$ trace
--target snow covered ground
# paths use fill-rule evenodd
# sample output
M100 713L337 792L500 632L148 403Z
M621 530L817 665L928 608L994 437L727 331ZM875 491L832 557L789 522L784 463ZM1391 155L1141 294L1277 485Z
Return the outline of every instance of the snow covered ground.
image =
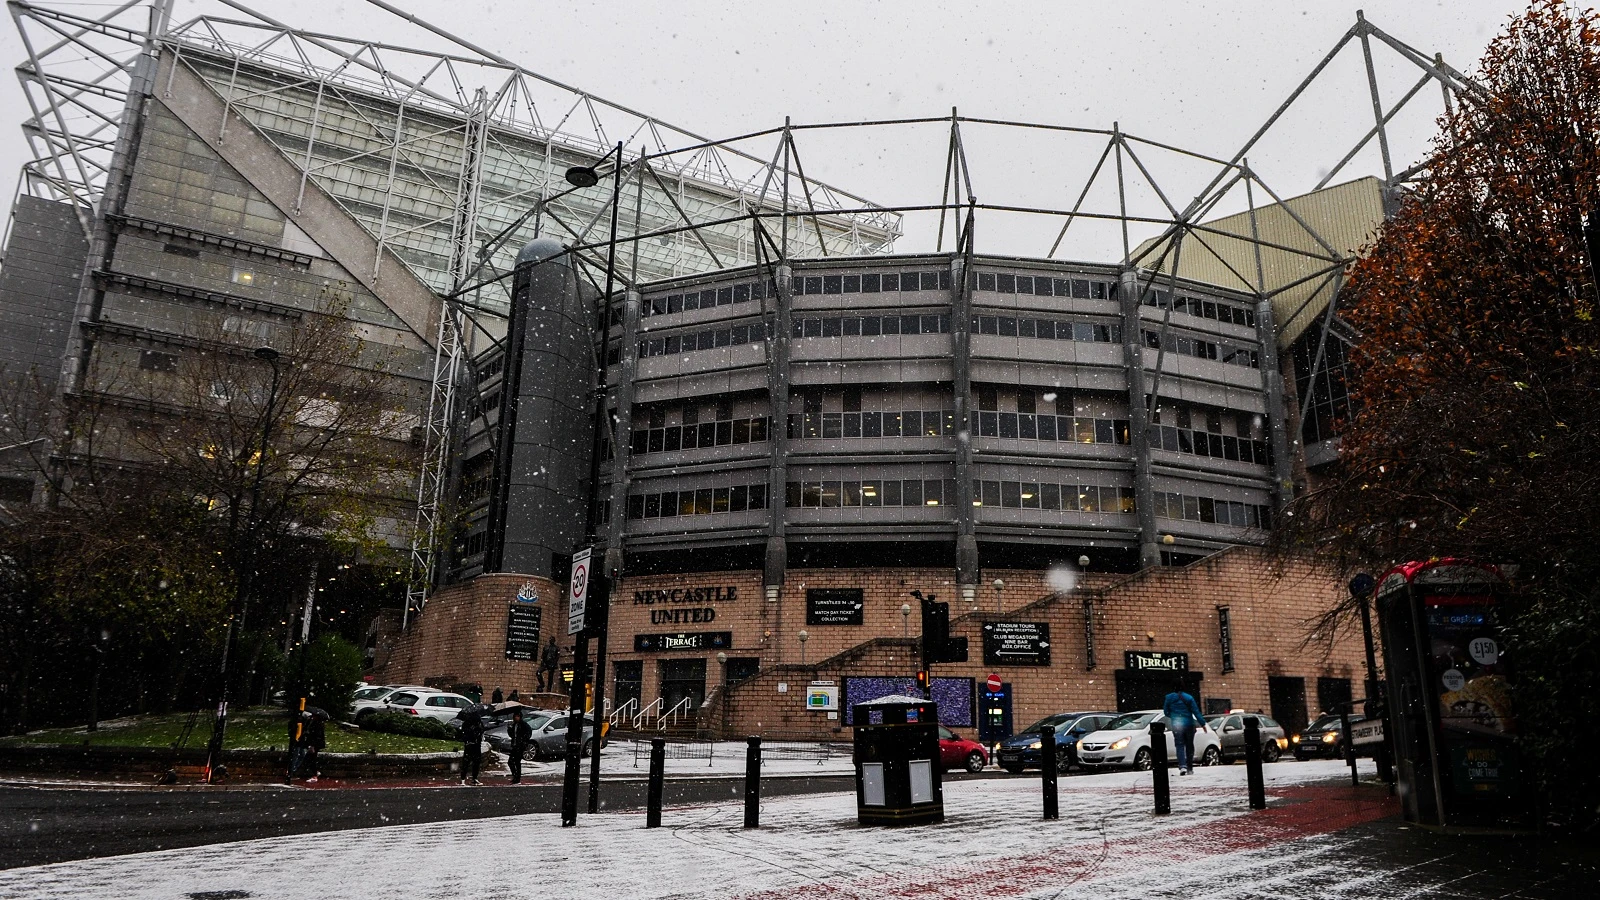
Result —
M859 827L851 793L769 799L763 804L760 830L744 830L740 803L667 808L661 829L645 830L642 810L581 816L577 828L565 829L549 814L302 835L0 871L0 899L57 900L106 897L157 900L202 896L329 900L348 898L672 898L1038 897L1077 896L1091 884L1098 900L1123 896L1193 896L1183 885L1211 884L1263 854L1283 869L1285 852L1304 853L1307 861L1288 860L1286 872L1314 871L1330 835L1301 839L1303 826L1324 817L1338 827L1338 802L1314 795L1347 771L1339 761L1273 764L1264 768L1273 810L1248 811L1243 765L1202 769L1189 777L1173 776L1172 815L1152 816L1149 773L1106 774L1061 779L1061 820L1041 821L1038 779L977 779L946 783L946 823L897 829Z
M765 777L854 774L850 744L826 745L776 742L764 743L762 772ZM742 740L684 745L668 744L664 772L669 777L698 777L743 775L746 767L746 744ZM602 752L602 778L647 778L649 771L649 742L613 741ZM524 776L561 776L564 765L561 761L524 763ZM501 774L509 772L502 761L494 771ZM588 773L589 761L585 759L582 772Z

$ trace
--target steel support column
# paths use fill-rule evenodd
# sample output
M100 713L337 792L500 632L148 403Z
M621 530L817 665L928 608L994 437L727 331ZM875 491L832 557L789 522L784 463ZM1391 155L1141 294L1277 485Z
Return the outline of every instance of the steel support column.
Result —
M1150 408L1147 404L1140 306L1142 287L1136 270L1127 269L1120 274L1117 287L1122 316L1123 343L1130 425L1129 443L1133 454L1136 513L1139 525L1139 550L1141 567L1157 566L1161 563L1159 537L1157 533L1151 480L1152 470L1148 439Z

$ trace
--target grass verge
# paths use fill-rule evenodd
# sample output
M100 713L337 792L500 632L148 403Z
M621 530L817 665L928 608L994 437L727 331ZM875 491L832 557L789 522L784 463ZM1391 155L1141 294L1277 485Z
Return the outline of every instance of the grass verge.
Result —
M98 731L90 732L83 727L51 729L0 739L0 745L59 745L160 748L171 748L178 740L190 714L177 714L136 716L102 722ZM327 747L324 752L343 753L407 754L460 751L460 742L364 731L342 723L328 722L326 728ZM288 741L286 712L277 707L257 707L233 711L229 718L226 744L228 749L259 750L286 749ZM210 732L211 716L204 714L198 717L186 744L187 748L204 748Z

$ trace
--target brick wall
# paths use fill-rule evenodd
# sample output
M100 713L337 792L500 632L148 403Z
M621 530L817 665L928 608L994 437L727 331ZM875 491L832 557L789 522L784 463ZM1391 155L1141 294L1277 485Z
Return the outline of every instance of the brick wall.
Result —
M765 599L759 571L736 571L625 578L612 593L609 659L642 662L641 702L646 706L662 694L662 663L671 660L704 660L706 704L700 709L701 726L734 734L807 732L825 737L840 723L802 708L807 681L869 675L909 675L915 671L920 615L910 589L951 602L952 634L969 639L969 663L936 665L935 676L970 677L981 683L991 671L1012 685L1014 726L1066 709L1117 709L1117 674L1127 650L1187 653L1191 671L1202 674L1202 698L1227 698L1233 706L1270 713L1269 676L1305 678L1307 715L1317 713L1317 677L1349 678L1357 696L1364 672L1359 634L1342 635L1335 643L1306 642L1308 621L1344 595L1343 579L1304 563L1278 563L1253 548L1234 548L1183 568L1155 568L1130 576L1087 572L1071 592L1058 592L1045 571L988 571L972 604L960 598L950 569L791 570L776 600ZM544 633L556 626L565 652L564 609L555 586L545 579L493 574L439 592L391 653L382 677L389 682L455 673L463 680L527 692L534 682L534 663L508 663L503 657L506 608L523 582L535 582L546 601ZM982 624L996 620L1048 623L1052 658L1046 667L992 666L983 663ZM849 587L863 590L862 625L807 624L806 589ZM694 649L634 650L638 635L727 633L727 643ZM718 654L759 660L760 674L724 692ZM1230 608L1234 669L1223 673L1217 607ZM1096 666L1087 668L1083 600L1092 600ZM615 666L608 671L607 697L616 696ZM906 602L913 606L908 624L899 611Z
M481 684L486 694L498 686L508 695L513 688L527 695L535 689L537 661L512 661L505 658L505 642L509 607L526 584L534 586L542 613L539 641L541 646L553 633L563 649L563 663L571 662L570 641L566 636L566 606L562 590L548 578L513 574L484 575L465 583L437 590L406 632L394 637L374 670L374 682L421 684L427 679L453 675L458 682Z

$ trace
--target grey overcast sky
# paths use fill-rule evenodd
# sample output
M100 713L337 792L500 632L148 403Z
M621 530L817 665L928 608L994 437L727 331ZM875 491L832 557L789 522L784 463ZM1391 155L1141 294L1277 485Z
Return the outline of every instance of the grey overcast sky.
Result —
M1323 0L1319 2L908 2L733 3L710 0L579 2L556 0L392 0L400 7L542 74L704 135L722 137L794 121L812 122L948 115L953 106L966 116L1101 128L1117 123L1132 134L1224 158L1231 155L1355 21L1358 7L1385 32L1470 73L1486 43L1527 5L1523 0ZM1373 122L1358 45L1352 45L1251 160L1266 182L1285 195L1306 191ZM807 173L884 203L937 202L943 163L943 131L855 132L846 139L805 138ZM1022 204L1046 185L1051 205L1068 207L1103 141L1085 158L1053 143L1003 134L973 136L970 149L979 200ZM256 0L254 6L294 26L438 50L448 44L361 0ZM1395 126L1394 155L1397 169L1424 154L1440 104L1439 90L1429 87ZM0 107L8 112L0 137L0 186L9 198L26 150L18 127L25 110L14 79L0 84ZM1379 80L1390 103L1411 86L1421 73L1376 44ZM0 27L0 57L16 64L25 56L13 28ZM1381 172L1375 147L1336 180ZM204 9L240 16L208 0L176 0L176 19ZM1195 189L1179 182L1172 190L1180 208ZM47 4L90 13L110 4ZM770 155L771 142L749 149Z

